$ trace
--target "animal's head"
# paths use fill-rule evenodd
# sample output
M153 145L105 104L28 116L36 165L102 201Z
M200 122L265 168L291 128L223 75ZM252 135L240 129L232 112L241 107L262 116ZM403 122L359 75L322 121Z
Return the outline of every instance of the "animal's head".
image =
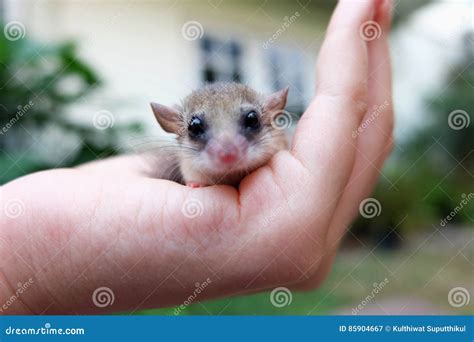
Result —
M286 146L286 135L274 122L276 116L283 112L287 100L288 88L282 90L266 96L261 95L249 87L234 83L216 83L195 91L185 98L180 105L174 108L155 103L151 104L156 118L163 129L167 132L175 134L182 148L182 158L187 160L187 164L211 174L217 175L222 173L250 171L260 166L268 161L274 153Z

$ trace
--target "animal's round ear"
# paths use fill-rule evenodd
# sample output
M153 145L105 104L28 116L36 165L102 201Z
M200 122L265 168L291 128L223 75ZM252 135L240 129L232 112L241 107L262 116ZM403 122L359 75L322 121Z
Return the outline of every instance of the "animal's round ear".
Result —
M177 134L180 130L181 116L180 112L176 109L156 103L151 102L151 107L155 116L155 117L160 125L166 132L171 133Z
M263 107L263 111L266 112L271 112L280 111L284 110L285 106L286 106L289 87L287 87L283 89L273 93L267 96L264 101Z

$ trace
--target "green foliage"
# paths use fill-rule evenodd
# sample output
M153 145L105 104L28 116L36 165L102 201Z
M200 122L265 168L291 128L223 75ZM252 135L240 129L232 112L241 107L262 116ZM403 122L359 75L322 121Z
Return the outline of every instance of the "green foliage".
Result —
M39 104L33 108L33 113L22 118L22 122L30 121L40 125L46 122L53 122L64 125L64 117L60 114L50 114L60 112L65 105L72 103L86 95L99 85L99 79L92 69L77 57L74 43L65 43L52 46L46 46L24 39L16 41L9 41L2 35L0 39L0 79L4 85L0 97L0 102L3 106L0 115L0 124L4 126L18 110L18 106L25 106L30 100ZM74 93L64 93L61 84L65 79L74 79L80 84Z
M46 45L25 39L10 41L0 34L0 83L2 87L0 94L0 131L0 164L0 184L28 173L58 166L50 161L40 159L30 153L28 147L36 141L21 141L21 146L10 146L19 144L15 138L21 133L25 133L26 127L41 130L48 126L58 127L67 134L79 136L81 140L78 153L59 166L70 166L101 157L117 154L119 152L116 145L118 135L125 130L140 130L139 125L116 126L103 130L97 130L93 126L73 122L65 116L68 105L79 102L101 85L100 79L91 66L78 57L75 44L69 42L50 45Z
M379 216L369 219L360 218L353 227L353 232L360 237L367 237L388 246L396 246L407 233L422 228L433 229L433 225L440 227L441 220L451 213L453 209L460 205L464 195L474 192L472 185L472 175L474 171L474 123L467 124L474 111L474 99L472 87L474 83L474 71L472 43L472 34L466 34L465 47L462 60L446 81L445 89L440 96L427 99L427 107L431 117L424 127L409 141L403 145L395 157L395 165L386 168L373 196L381 203L382 210ZM474 201L470 201L449 222L459 224L472 224ZM455 111L463 111L463 123L459 121L457 125L449 115Z

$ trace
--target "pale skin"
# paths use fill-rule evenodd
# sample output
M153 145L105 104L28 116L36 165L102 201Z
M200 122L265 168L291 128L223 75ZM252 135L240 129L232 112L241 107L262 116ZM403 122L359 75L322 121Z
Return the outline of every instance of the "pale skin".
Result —
M33 284L1 313L8 314L63 314L132 311L147 308L180 305L195 289L196 282L212 281L199 296L198 300L255 292L282 286L294 289L315 289L326 278L343 235L358 212L360 201L369 196L392 146L391 75L387 38L390 24L390 3L386 1L340 1L330 23L317 63L317 92L299 123L291 150L278 152L267 165L257 170L243 180L238 190L228 186L215 186L196 189L144 176L136 157L121 157L97 162L75 169L56 169L26 176L3 186L1 209L12 199L20 199L24 206L23 214L13 219L0 210L0 306L15 293L18 284L33 279ZM389 101L390 106L354 139L352 135L373 106ZM94 290L103 286L110 288L116 297L113 305L102 308L95 306L91 298ZM377 20L383 32L380 38L368 42L360 38L359 27L368 20ZM192 202L200 204L202 209L196 217L182 207Z

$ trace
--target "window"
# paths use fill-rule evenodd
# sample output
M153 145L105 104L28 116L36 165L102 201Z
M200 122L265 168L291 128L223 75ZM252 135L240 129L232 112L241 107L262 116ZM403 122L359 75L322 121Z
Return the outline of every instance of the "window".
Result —
M230 81L241 82L241 47L236 41L223 41L209 37L204 37L201 41L201 47L203 62L202 77L203 83L210 83L218 81Z
M305 90L303 78L305 64L303 55L296 51L277 47L273 47L269 52L267 59L269 61L270 73L270 80L274 91L276 91L289 86L290 90L288 98L287 108L291 111L297 113L301 113L304 111L305 101Z

